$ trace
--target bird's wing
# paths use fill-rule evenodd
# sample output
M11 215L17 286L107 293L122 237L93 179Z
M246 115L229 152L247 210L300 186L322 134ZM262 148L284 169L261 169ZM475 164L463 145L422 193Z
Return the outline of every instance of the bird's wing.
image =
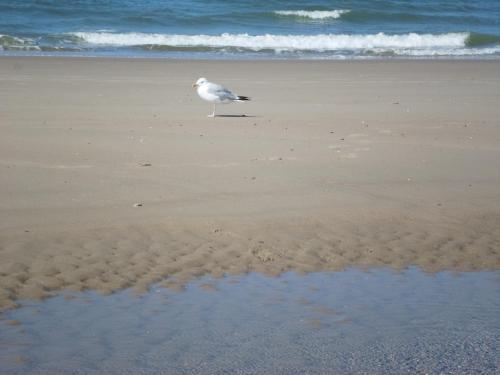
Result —
M207 93L214 95L220 98L220 100L236 100L238 99L237 95L236 95L229 90L220 85L212 83L208 83L207 86Z

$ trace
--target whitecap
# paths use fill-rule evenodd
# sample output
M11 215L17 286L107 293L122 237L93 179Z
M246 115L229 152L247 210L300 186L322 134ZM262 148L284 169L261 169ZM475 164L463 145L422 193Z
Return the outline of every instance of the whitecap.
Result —
M407 48L411 49L434 48L465 48L469 33L419 34L415 33L390 35L385 33L371 34L329 34L307 35L281 35L271 34L259 35L239 34L201 35L158 34L142 33L77 32L73 34L90 44L97 45L124 46L153 45L160 45L182 47L232 47L245 48L253 50L271 49L285 51L289 50L320 51L353 50L383 48Z
M326 19L336 19L340 18L344 14L350 12L350 10L335 10L327 11L313 10L315 11L299 10L294 11L288 10L278 10L273 13L282 16L288 16L308 18L317 20Z

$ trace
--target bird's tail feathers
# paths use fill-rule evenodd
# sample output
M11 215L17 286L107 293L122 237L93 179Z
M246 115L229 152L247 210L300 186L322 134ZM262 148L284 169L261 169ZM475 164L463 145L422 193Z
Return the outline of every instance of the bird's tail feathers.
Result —
M236 100L241 101L250 101L250 98L246 96L239 96L237 97L238 99Z

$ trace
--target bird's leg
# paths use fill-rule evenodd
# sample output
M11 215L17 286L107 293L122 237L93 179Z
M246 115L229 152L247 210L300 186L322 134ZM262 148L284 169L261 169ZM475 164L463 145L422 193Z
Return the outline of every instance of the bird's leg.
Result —
M216 115L215 116L216 108L216 104L214 104L213 107L213 113L210 115L207 116L210 117L214 118Z

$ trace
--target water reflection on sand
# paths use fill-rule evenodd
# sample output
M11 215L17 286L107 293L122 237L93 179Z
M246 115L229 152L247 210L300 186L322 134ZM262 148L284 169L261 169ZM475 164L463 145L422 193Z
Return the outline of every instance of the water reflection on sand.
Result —
M91 292L59 296L40 303L27 302L19 309L5 312L0 323L0 367L3 373L23 374L86 373L129 374L225 374L372 373L495 373L499 368L498 346L500 335L500 272L484 272L453 274L446 272L429 275L412 268L399 274L389 270L364 271L351 269L335 273L314 273L303 276L290 273L274 278L257 274L229 277L218 280L204 278L190 283L184 291L178 293L155 285L148 294L136 295L131 290L105 296Z

